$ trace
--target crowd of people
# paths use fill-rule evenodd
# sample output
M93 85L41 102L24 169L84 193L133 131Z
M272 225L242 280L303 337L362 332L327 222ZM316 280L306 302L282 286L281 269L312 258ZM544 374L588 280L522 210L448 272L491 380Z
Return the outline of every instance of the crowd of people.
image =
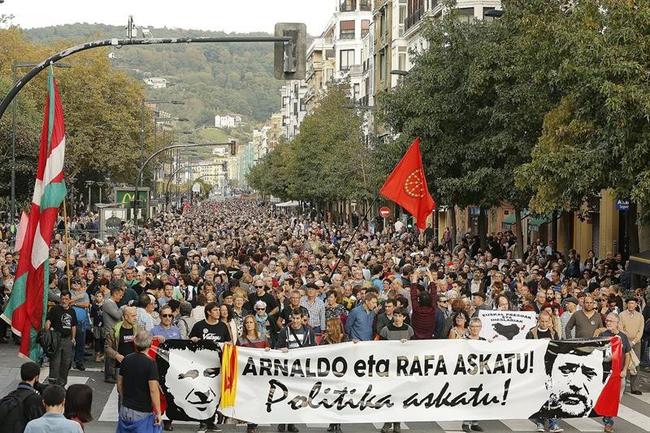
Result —
M539 324L528 333L528 338L568 339L620 334L627 357L621 374L629 380L631 393L640 394L638 371L649 368L648 349L650 305L646 298L646 288L632 289L622 256L611 254L599 259L592 252L583 260L572 250L566 256L539 240L529 247L522 258L512 257L516 240L511 233L492 234L483 249L475 237L467 235L453 248L446 232L439 243L425 233L418 233L403 224L378 232L364 220L353 239L354 226L328 224L316 215L287 215L258 200L231 200L201 203L181 214L161 214L148 221L144 228L127 228L105 242L80 233L67 249L61 236L56 235L51 246L47 320L44 327L52 334L45 360L49 365L48 387L42 392L41 411L30 413L28 432L42 432L43 417L61 418L70 397L64 394L70 368L85 370L87 352L104 365L104 381L116 384L120 395L119 430L135 423L161 423L165 430L174 430L173 421L161 418L159 380L155 365L146 355L152 341L201 340L283 350L348 341L430 339L481 339L479 310L535 311ZM18 256L3 242L0 260L0 290L5 300L10 295ZM557 418L533 419L537 431L562 432ZM224 420L218 415L199 424L199 431L216 431ZM400 433L400 422L385 423L381 433ZM469 420L461 425L465 432L483 430L478 422ZM278 425L278 431L299 432L296 424ZM34 388L33 377L26 373L20 386ZM89 413L76 418L77 428L91 419ZM604 419L604 431L613 432L613 419ZM341 432L341 424L330 424L328 432ZM3 342L10 337L5 326L0 335ZM256 433L257 426L249 423L248 433Z

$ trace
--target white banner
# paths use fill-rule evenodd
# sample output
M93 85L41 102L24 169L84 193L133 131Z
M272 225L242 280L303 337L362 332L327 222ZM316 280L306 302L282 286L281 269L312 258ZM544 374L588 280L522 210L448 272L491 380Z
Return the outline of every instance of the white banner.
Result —
M534 312L512 311L486 310L479 310L478 317L481 319L482 325L480 336L489 341L502 340L514 340L525 339L527 334L537 323L537 314Z
M257 423L339 423L448 420L524 418L538 412L548 399L546 387L545 355L549 340L522 340L505 342L493 342L466 340L437 340L433 341L378 341L341 344L291 350L287 353L237 347L236 397L234 406L220 408L224 415Z

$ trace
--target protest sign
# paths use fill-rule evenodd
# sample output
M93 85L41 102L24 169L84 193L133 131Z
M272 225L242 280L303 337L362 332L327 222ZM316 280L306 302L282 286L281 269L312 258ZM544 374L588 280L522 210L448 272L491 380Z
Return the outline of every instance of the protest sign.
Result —
M534 312L512 311L488 310L479 310L478 317L481 319L482 325L480 336L489 341L500 340L512 340L525 339L527 334L537 323L537 314Z
M494 342L467 340L409 341L385 341L350 343L295 349L288 352L227 346L222 347L210 341L168 340L155 349L161 385L167 401L166 417L170 419L203 421L214 418L218 408L226 416L254 423L347 423L367 422L369 415L374 422L411 421L446 421L470 418L477 420L552 417L616 416L618 408L621 382L620 376L621 362L620 338L614 337L584 341L519 340Z
M466 340L410 341L403 343L395 341L364 342L295 349L287 353L246 348L236 348L236 365L230 360L229 374L223 371L222 378L230 383L235 395L228 405L222 405L221 412L226 416L257 423L350 423L367 422L370 416L373 422L412 421L445 421L471 418L477 420L500 419L517 419L539 416L577 417L616 414L621 375L612 375L612 347L608 339L585 342L552 342L548 340L519 340L494 342ZM620 358L618 346L614 353Z

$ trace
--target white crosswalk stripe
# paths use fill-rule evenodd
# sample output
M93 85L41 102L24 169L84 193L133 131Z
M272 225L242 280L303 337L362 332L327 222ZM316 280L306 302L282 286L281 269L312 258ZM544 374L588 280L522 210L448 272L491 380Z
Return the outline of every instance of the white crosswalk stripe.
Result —
M629 395L631 397L635 399L637 399L647 404L650 404L650 394L646 393L641 395L625 394L625 395Z
M621 404L619 410L618 417L623 419L628 422L635 425L640 428L647 432L650 431L650 417L649 417L626 406Z
M381 430L382 426L383 428L383 423L372 423L374 427L378 430ZM400 424L400 428L403 430L408 430L409 428L407 424L402 422Z
M572 419L563 419L563 421L576 429L580 432L599 432L603 430L603 425L591 418L574 418Z
M529 432L534 430L535 426L530 420L500 420L500 422L507 426L511 431L518 432Z
M98 420L99 422L103 421L116 422L118 417L118 396L117 387L115 386L111 392L107 401L103 408L102 412Z

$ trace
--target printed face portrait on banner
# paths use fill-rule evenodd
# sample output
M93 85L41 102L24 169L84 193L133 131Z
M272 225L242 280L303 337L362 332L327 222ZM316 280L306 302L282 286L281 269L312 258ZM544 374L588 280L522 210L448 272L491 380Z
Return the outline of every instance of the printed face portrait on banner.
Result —
M547 374L547 387L550 393L549 399L542 411L546 410L554 416L561 418L595 416L592 412L597 401L604 387L611 370L611 349L607 346L586 348L570 342L565 341L550 343L545 358Z
M166 395L168 407L166 413L170 419L185 420L206 420L212 418L216 413L219 405L221 393L221 351L215 343L210 341L201 341L194 343L190 341L171 340L161 345L160 352L157 358L162 388Z

